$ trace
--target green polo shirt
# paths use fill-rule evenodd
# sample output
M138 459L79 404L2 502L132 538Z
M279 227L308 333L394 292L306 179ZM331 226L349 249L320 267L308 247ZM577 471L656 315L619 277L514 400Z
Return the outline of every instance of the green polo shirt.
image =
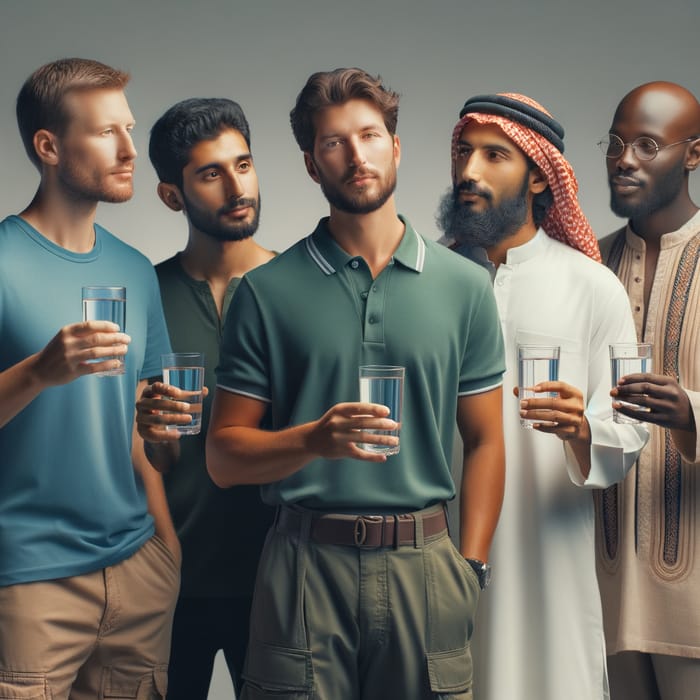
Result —
M245 275L234 296L226 320L217 375L217 386L270 404L263 427L275 430L315 420L336 403L359 400L358 367L363 364L401 365L406 368L400 452L381 464L352 459L314 459L298 472L278 482L262 486L263 501L274 505L295 503L317 509L359 512L411 511L454 497L455 488L450 469L458 395L476 394L499 387L505 366L501 330L488 273L472 262L417 234L406 220L403 239L387 267L374 280L363 258L350 256L334 242L323 219L313 233L264 266Z
M181 437L180 443L180 459L163 477L170 510L182 545L181 597L224 597L252 595L258 559L266 532L271 522L273 511L261 502L258 487L242 486L223 490L214 485L207 472L205 460L205 441L215 384L214 370L217 366L222 329L217 307L208 282L194 279L183 270L178 254L156 266L165 316L173 350L179 352L203 352L205 356L205 384L210 390L203 403L202 428L201 434ZM229 282L224 299L224 315L240 279L236 277Z

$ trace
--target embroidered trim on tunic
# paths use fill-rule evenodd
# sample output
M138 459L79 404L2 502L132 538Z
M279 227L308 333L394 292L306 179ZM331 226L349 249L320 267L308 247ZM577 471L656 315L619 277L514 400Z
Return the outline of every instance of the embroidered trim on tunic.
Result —
M617 483L603 489L600 499L601 520L603 525L604 544L607 556L610 560L615 560L617 555L619 543L619 488ZM624 229L614 239L605 264L617 275L625 245L626 235ZM636 535L635 537L635 549L636 547Z
M664 342L663 373L668 376L679 377L679 352L681 335L690 289L700 256L700 233L688 242L681 256L674 281L671 300L669 306ZM670 566L676 565L678 558L680 523L680 510L682 487L681 457L671 438L670 430L664 430L665 457L664 470L664 535L663 558L665 563Z

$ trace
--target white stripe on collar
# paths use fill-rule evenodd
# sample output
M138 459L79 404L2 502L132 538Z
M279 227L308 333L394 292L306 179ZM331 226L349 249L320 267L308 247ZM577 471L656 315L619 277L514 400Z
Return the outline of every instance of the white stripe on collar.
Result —
M305 245L309 254L323 272L327 275L334 274L336 271L329 261L324 257L313 239L313 234L309 234L305 240ZM425 243L418 233L414 230L413 232L417 243L417 252L414 267L419 272L423 272L426 251L426 247Z
M418 243L418 247L416 260L415 267L418 272L422 272L424 264L425 258L426 247L424 241L418 233L414 230L415 235Z
M335 269L322 254L312 238L313 234L309 234L305 240L305 245L309 254L319 267L327 276L335 273Z

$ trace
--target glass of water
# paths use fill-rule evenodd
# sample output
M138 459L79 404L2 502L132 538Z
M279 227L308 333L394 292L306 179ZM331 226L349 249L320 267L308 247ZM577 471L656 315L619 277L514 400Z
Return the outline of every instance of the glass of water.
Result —
M559 377L560 346L530 345L518 345L517 349L518 355L518 381L519 399L557 397L557 392L534 392L533 387L540 383L550 381L557 381ZM520 417L521 426L531 430L535 424L544 425L553 424L545 420L537 420L527 419Z
M652 372L652 345L647 343L618 343L609 345L610 355L612 388L616 387L620 378L629 374L646 373ZM643 421L636 418L628 417L614 409L613 416L614 422L635 424ZM630 402L612 399L631 409L647 413L649 409Z
M126 288L122 286L84 286L82 290L82 321L109 321L118 325L121 332L125 332L126 304ZM112 359L119 359L119 366L114 369L94 373L94 376L108 376L121 375L125 373L124 357L104 357L87 361L92 364Z
M170 353L161 355L163 379L164 383L178 388L185 392L184 396L177 400L186 401L190 404L190 411L191 419L189 423L181 424L167 425L165 429L179 432L184 435L192 435L200 433L201 427L204 377L204 353L192 352L194 353Z
M359 366L359 377L360 401L383 405L389 407L390 413L386 416L400 425L394 431L363 430L368 433L387 435L399 437L402 409L405 368L400 366L372 365ZM400 445L391 446L366 443L359 443L360 448L370 452L391 455L399 453Z

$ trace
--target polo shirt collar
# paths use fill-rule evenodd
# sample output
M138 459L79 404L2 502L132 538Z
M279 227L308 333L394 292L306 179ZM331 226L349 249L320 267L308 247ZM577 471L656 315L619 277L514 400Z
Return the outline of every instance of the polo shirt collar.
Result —
M350 263L354 259L335 242L327 227L328 217L323 217L314 231L305 240L305 247L311 258L326 275L334 274L337 270ZM392 257L392 261L418 273L422 272L425 260L426 244L404 216L399 215L399 219L405 224L405 232L397 249Z

